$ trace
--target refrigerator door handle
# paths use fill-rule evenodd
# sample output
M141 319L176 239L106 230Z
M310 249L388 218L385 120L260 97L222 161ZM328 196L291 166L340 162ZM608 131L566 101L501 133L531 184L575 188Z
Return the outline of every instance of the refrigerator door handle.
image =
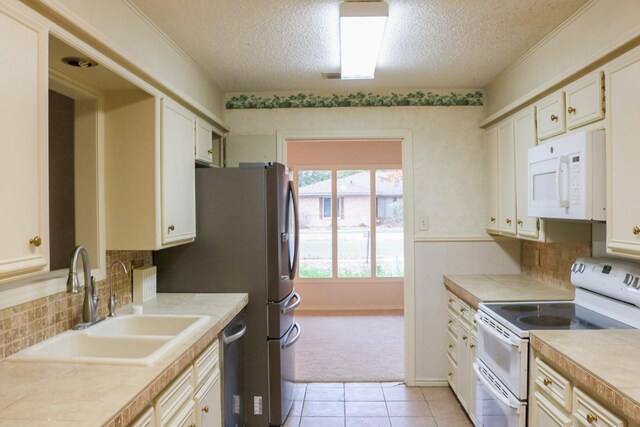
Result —
M299 249L299 223L297 201L295 196L295 192L294 188L293 181L289 181L289 192L290 204L293 208L293 212L289 212L289 215L293 214L294 226L294 249L292 255L289 251L289 256L293 256L292 261L290 258L290 266L289 277L292 281L295 277L295 273L297 268L298 255ZM290 237L291 230L288 229L287 238L291 238Z
M285 307L281 309L281 313L286 314L295 310L300 304L302 300L301 296L295 292L284 302L286 303ZM294 298L297 300L293 303L289 305L289 302Z
M223 335L223 343L225 344L229 344L235 341L236 341L244 336L247 330L247 327L246 322L242 321L243 322L239 323L242 327L239 331L231 335L227 336L228 335Z
M284 350L290 347L297 342L301 334L301 329L298 323L296 321L291 328L289 332L284 339L284 343L281 346L282 350ZM290 341L289 338L293 332L294 329L298 330L296 334Z

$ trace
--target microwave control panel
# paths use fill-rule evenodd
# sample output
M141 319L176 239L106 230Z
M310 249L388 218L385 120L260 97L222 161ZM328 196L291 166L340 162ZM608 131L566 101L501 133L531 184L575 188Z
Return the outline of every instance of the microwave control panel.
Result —
M580 205L582 197L581 190L583 188L582 179L583 168L582 155L579 153L569 155L568 164L569 162L569 200L571 206L575 206Z

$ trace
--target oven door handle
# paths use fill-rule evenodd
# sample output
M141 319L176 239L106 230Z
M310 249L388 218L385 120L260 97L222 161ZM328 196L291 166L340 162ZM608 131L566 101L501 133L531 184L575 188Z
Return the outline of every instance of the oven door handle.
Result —
M476 317L477 321L479 326L480 326L496 338L503 342L512 346L517 347L520 349L521 339L516 337L509 338L504 336L496 331L492 328L484 323L477 315Z
M518 409L518 403L510 401L512 400L500 394L496 391L491 383L486 379L484 377L480 371L478 365L475 363L473 363L473 368L476 374L476 375L495 398L505 405L510 407L514 409Z

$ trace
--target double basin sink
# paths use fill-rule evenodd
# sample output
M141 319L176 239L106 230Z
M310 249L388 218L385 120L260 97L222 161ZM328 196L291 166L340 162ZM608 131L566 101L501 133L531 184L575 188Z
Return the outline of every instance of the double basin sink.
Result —
M7 361L57 362L99 364L140 365L151 365L157 360L197 330L203 328L210 320L210 316L154 315L124 315L107 319L81 331L67 331L26 349L7 358Z

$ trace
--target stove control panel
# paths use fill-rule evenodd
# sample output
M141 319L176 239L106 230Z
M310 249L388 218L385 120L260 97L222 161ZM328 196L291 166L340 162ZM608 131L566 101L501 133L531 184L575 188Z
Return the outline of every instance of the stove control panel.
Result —
M606 258L597 258L581 257L576 260L572 266L571 271L571 282L576 286L632 304L640 306L640 264L612 259Z

